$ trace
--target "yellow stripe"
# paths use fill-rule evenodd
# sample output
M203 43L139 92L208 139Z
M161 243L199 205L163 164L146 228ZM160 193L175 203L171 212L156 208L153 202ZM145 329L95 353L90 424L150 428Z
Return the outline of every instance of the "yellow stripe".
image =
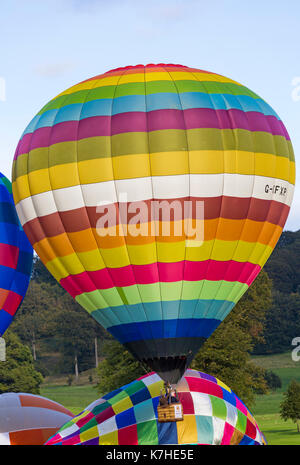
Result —
M232 241L212 240L210 241L205 241L201 247L193 247L185 249L185 241L170 243L152 243L145 246L126 246L110 249L97 249L87 252L78 253L56 258L45 264L47 268L54 276L58 281L70 274L77 274L87 271L94 271L102 269L106 267L115 268L124 267L130 264L135 265L150 264L159 261L168 263L177 262L185 259L191 261L203 261L211 259L221 261L235 260L241 262L245 262L249 261L262 267L273 250L270 246L258 243L251 243L240 241Z
M80 91L85 90L89 90L93 88L101 87L106 86L114 85L118 84L119 76L111 76L109 77L108 77L97 79L90 80L82 83L79 83L73 86L59 94L52 100L54 100L59 97L66 95L67 95Z
M81 91L99 87L110 86L119 84L132 83L145 82L156 81L171 81L170 74L175 81L182 80L205 81L229 83L233 83L242 87L242 84L239 83L223 76L207 73L195 72L173 71L168 72L152 72L129 74L109 76L91 80L77 84L57 95L55 98Z
M13 183L14 198L16 203L27 197L52 190L74 186L79 184L79 176L81 184L85 184L124 179L140 178L150 176L178 175L185 174L216 174L223 173L255 175L285 180L293 184L295 183L295 163L286 158L269 154L240 151L179 151L177 152L163 152L148 154L125 155L111 158L102 158L64 164L31 172L27 175L19 176ZM151 169L148 163L150 157ZM28 187L28 179L30 184L30 191ZM51 184L49 178L49 172L51 177Z

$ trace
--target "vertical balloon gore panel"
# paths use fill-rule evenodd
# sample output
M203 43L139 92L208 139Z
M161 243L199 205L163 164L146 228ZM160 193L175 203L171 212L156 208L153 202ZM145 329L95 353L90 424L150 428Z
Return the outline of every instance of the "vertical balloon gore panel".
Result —
M0 173L0 336L3 336L6 330L13 320L16 313L20 306L27 291L30 279L33 259L33 250L25 234L18 218L12 193L12 187L10 182L4 175Z
M292 200L295 181L295 163L292 145L286 129L276 112L257 94L234 80L211 72L172 64L153 64L119 68L81 82L61 93L42 108L25 130L17 147L13 164L13 193L17 211L26 235L47 268L70 295L90 313L95 319L140 360L145 361L165 379L178 381L186 367L203 343L226 317L257 276L275 247L286 221Z

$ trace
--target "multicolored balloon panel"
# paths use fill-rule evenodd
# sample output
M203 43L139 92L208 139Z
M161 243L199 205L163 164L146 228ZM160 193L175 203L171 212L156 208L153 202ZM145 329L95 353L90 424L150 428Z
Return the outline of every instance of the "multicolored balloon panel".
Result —
M220 75L179 65L149 64L116 69L73 86L53 99L39 112L26 129L17 147L13 168L13 192L19 217L29 240L48 269L68 292L102 325L138 358L145 361L163 376L166 369L170 380L179 379L192 357L234 306L251 284L272 252L281 233L289 212L295 180L295 166L292 145L286 129L275 111L256 94L237 82ZM104 205L117 211L116 217L110 214L107 226L99 227L99 208ZM174 201L177 207L189 202L188 212L181 210L181 216L173 212ZM154 202L162 202L163 212L152 216ZM140 209L140 234L134 229L135 215ZM189 219L188 229L175 230ZM200 238L189 233L194 230L204 232ZM169 234L164 234L163 227L170 225ZM197 216L197 204L204 207ZM170 217L164 217L164 211L169 211Z
M225 384L213 377L197 371L188 369L177 387L178 396L183 407L184 421L159 423L157 419L157 408L159 401L160 392L163 388L163 381L155 374L149 374L107 395L91 404L81 413L67 423L48 441L46 445L152 445L175 444L238 445L266 445L265 439L252 415L240 399Z
M59 404L43 397L35 395L22 393L8 393L0 395L0 445L43 445L51 436L55 434L62 425L75 416L72 413Z
M33 257L33 250L20 224L13 200L11 183L4 175L0 173L0 336L2 336L12 321L26 293L30 279Z

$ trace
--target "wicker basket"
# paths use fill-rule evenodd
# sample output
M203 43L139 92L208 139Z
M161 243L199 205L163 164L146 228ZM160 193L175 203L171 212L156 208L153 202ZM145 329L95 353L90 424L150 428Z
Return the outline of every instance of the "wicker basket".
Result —
M181 403L179 402L175 402L177 403L172 403L164 405L159 405L157 410L158 412L158 421L161 422L173 422L182 421L184 417L183 414L183 408Z

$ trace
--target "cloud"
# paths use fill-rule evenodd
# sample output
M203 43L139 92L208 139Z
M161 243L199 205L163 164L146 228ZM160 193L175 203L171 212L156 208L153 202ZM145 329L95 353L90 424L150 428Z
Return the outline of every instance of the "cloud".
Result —
M76 66L76 64L72 62L62 62L60 63L46 63L37 65L34 70L36 74L43 77L50 78L55 77L59 77L73 70Z

